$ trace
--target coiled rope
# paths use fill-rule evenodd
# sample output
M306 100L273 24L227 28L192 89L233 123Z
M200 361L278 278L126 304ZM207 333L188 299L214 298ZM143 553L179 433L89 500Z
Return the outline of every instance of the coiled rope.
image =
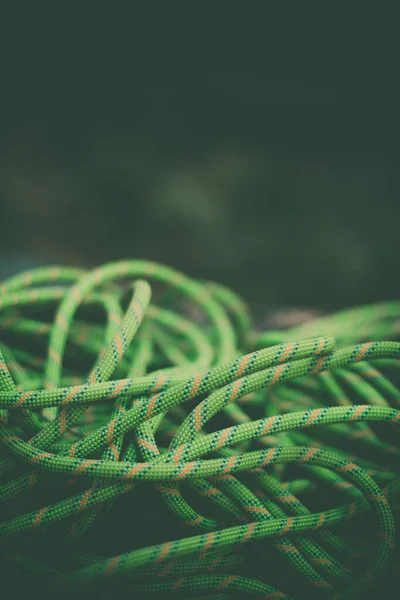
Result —
M61 267L43 268L19 274L0 284L0 547L2 566L14 574L24 573L31 584L70 594L84 590L84 598L134 597L225 598L352 598L379 582L389 586L398 580L395 552L395 521L399 511L400 342L400 301L348 310L286 331L255 331L243 301L223 286L195 281L168 267L144 261L122 261L87 271Z

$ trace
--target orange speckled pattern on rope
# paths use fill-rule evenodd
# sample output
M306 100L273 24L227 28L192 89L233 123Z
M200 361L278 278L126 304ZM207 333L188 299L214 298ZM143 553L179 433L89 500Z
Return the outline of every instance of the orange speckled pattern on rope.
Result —
M64 267L45 267L17 275L0 284L0 547L2 564L16 583L22 572L31 589L96 599L115 597L227 599L254 596L268 599L351 598L379 591L386 599L399 583L398 553L395 532L400 515L400 340L400 301L346 310L284 331L259 331L253 326L245 302L222 284L197 281L165 266L146 261L129 260L103 265L91 271Z

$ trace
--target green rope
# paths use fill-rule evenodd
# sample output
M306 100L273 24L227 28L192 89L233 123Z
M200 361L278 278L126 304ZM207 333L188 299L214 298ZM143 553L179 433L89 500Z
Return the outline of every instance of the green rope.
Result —
M219 284L195 281L168 267L144 261L110 263L91 271L61 267L41 268L14 276L0 285L0 552L3 565L56 592L83 589L86 598L133 597L241 598L250 595L266 598L352 598L383 579L397 583L395 526L400 510L400 455L398 428L400 424L399 335L400 302L393 302L347 310L286 331L254 331L244 300Z

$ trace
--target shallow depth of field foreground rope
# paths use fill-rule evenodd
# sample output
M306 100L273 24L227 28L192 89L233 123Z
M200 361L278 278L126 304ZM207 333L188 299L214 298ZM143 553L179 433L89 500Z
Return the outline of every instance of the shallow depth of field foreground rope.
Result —
M163 265L135 260L107 264L92 271L60 267L36 269L0 283L0 561L2 573L8 575L16 595L22 579L32 588L88 598L242 598L253 596L270 599L351 598L375 589L387 597L400 578L394 530L400 515L400 367L400 301L359 308L318 319L291 330L261 332L253 328L244 302L221 285L195 281Z

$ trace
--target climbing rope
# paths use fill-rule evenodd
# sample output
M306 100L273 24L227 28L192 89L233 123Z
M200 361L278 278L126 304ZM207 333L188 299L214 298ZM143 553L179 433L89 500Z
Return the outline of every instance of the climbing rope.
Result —
M220 284L196 281L166 266L135 260L107 264L91 271L61 267L41 268L14 276L0 285L0 558L4 569L17 587L19 573L32 585L91 598L127 597L228 598L351 598L377 587L386 590L397 583L395 530L399 515L400 477L400 369L400 301L347 310L285 331L260 331L253 327L245 302Z

